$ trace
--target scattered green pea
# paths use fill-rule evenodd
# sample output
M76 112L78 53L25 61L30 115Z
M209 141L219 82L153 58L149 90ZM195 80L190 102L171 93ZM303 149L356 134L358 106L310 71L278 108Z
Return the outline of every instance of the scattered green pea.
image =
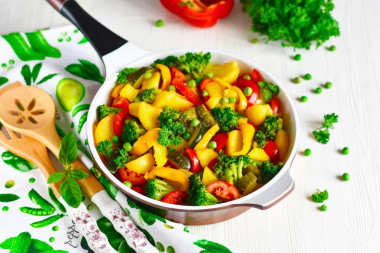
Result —
M52 231L58 231L59 229L59 227L57 226L53 226L52 229Z
M349 148L348 147L344 147L342 150L342 154L344 155L348 155L349 153Z
M9 64L12 65L14 64L14 60L9 60Z
M196 83L195 80L191 79L193 80L191 80L188 82L188 86L191 88L195 88L196 87Z
M62 42L63 40L64 39L60 37L59 39L58 37L58 42Z
M336 50L336 46L334 45L330 46L328 49L331 51L335 51Z
M9 207L7 206L3 206L2 209L3 212L7 212L9 209Z
M5 188L9 188L8 189L13 187L15 185L15 181L14 180L10 180L5 183Z
M311 74L308 73L304 75L304 79L307 80L311 80L312 78Z
M208 79L209 78L213 78L213 74L214 73L210 72L208 73L207 74Z
M209 142L208 147L210 149L216 149L217 145L218 144L214 141L210 141L212 142Z
M72 41L71 40L71 37L67 37L66 40L68 42Z
M207 90L203 90L202 92L202 96L205 97L209 95L208 91Z
M244 95L248 97L248 96L252 95L252 93L253 91L251 87L246 87L243 92L244 92Z
M327 210L327 206L326 205L322 205L321 207L321 211L326 211Z
M128 152L132 150L132 146L129 142L125 142L123 145L123 148Z
M332 83L330 82L326 82L325 84L325 88L329 89L332 88Z
M229 103L233 104L236 103L236 97L230 97L229 99Z
M185 132L183 135L183 138L187 140L189 140L191 138L191 134L189 132Z
M193 127L197 127L200 123L201 122L197 119L193 119L191 122L191 126Z
M254 44L256 44L260 41L257 39L253 39L252 42Z
M301 60L302 56L300 54L296 54L294 57L294 60L299 61Z
M251 80L251 79L250 75L246 74L243 76L243 79L250 80Z
M158 242L156 242L156 246L157 248L160 252L164 252L165 250L165 248L162 243Z
M92 204L88 204L87 206L87 210L92 210L93 209L93 205Z
M132 183L129 181L124 181L123 184L129 188L133 187L132 186Z
M342 176L343 181L349 181L350 177L351 176L347 173L344 173Z
M300 98L301 102L307 102L308 100L309 99L305 96L303 96Z
M301 78L299 77L297 77L293 79L293 81L295 84L299 84L301 82Z
M118 143L119 141L119 137L117 136L113 136L112 139L113 144L114 143Z
M176 90L175 86L171 85L169 87L169 91L176 91Z
M322 88L320 87L318 87L315 89L315 93L318 94L322 93Z
M229 100L228 98L224 97L223 96L219 102L221 105L225 105L228 104Z
M140 96L137 96L135 97L134 102L140 102L141 101L141 97ZM170 88L170 87L169 87ZM170 89L169 90L170 90Z
M145 80L146 79L150 79L152 77L152 73L150 72L146 72L144 75Z
M163 20L160 19L156 21L156 27L163 27L164 23Z
M50 242L54 242L55 240L55 238L54 237L50 237L49 240Z
M6 68L8 66L4 63L0 66L2 66L2 68Z
M310 149L306 149L304 152L305 157L306 156L310 156L311 154L311 150Z

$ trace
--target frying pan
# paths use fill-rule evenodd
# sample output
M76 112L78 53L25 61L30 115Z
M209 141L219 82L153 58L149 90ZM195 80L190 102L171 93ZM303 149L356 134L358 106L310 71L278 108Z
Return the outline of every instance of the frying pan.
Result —
M247 211L252 207L264 210L271 207L291 193L296 184L290 174L290 168L297 151L299 140L299 119L293 102L282 85L260 67L241 57L213 50L207 50L188 48L171 50L153 54L139 48L132 43L112 32L97 21L82 9L75 0L47 0L51 5L76 26L85 35L102 59L106 70L106 80L95 96L90 106L87 123L87 132L90 151L95 162L104 174L114 185L131 198L144 206L151 211L167 219L189 225L195 225L210 224L227 220ZM222 63L237 59L241 72L247 72L254 68L258 69L265 80L274 83L280 87L280 92L277 97L279 99L284 117L284 128L289 132L290 138L289 150L285 160L284 166L274 178L262 187L250 194L230 202L208 206L186 206L169 204L154 200L136 192L127 187L121 182L106 168L97 152L94 142L93 133L93 126L96 120L96 109L99 105L107 103L109 95L115 83L117 74L124 67L140 67L150 65L157 59L172 55L178 56L190 52L197 52L199 51L209 51L212 55L212 62Z

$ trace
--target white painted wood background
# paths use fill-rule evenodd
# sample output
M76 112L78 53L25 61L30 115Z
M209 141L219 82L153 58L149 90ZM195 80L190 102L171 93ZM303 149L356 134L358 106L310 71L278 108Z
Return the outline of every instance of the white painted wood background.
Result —
M299 151L292 168L292 174L296 182L296 187L293 193L268 211L252 210L234 219L214 225L190 227L192 232L202 237L219 241L248 252L319 252L380 252L380 147L379 143L380 103L380 0L357 1L351 0L335 0L336 8L333 14L340 24L341 36L328 42L326 46L334 44L338 49L332 53L323 48L307 51L302 50L296 51L302 54L302 61L297 62L289 58L295 54L290 48L282 48L278 43L265 44L261 41L255 45L249 43L256 36L250 30L251 22L247 15L242 13L240 5L237 0L230 16L209 29L197 29L189 26L163 8L157 0L80 0L79 3L102 23L142 48L153 52L180 47L209 47L249 58L264 68L284 84L296 102L302 129ZM16 31L28 31L40 28L64 25L69 23L57 13L43 0L0 0L0 34ZM312 138L311 131L318 127L324 114L334 112L339 115L339 123L332 132L331 139L327 145L320 144ZM328 189L330 197L326 204L328 208L327 212L319 212L318 205L307 199L318 188L322 190ZM311 81L304 81L297 86L288 80L308 72L314 77ZM325 90L319 96L311 91L327 81L333 82L333 89ZM338 179L343 172L349 172L352 178L348 183ZM348 156L341 155L338 150L347 145L351 149ZM153 23L158 19L163 19L165 24L163 28L156 28ZM313 152L310 157L304 157L301 152L306 148L310 148ZM310 100L306 103L299 103L298 98L305 94Z

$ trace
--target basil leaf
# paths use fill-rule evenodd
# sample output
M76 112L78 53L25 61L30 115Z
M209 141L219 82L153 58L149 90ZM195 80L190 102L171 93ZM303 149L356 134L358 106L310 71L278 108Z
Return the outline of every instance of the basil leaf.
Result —
M21 73L24 78L25 81L27 85L31 85L32 77L32 75L29 65L28 66L27 64L23 66L21 70Z
M38 85L43 83L47 81L57 75L59 74L56 73L54 74L50 74L42 78L37 84Z
M89 175L85 172L79 169L73 169L75 170L71 170L70 173L70 174L72 178L80 180L81 179L87 178Z
M66 173L68 172L65 171L57 171L50 175L47 181L48 184L51 184L56 183L61 181L66 177Z
M62 164L66 166L72 163L77 157L77 141L73 132L71 131L65 135L62 139L60 147L59 156L59 160Z
M33 84L37 79L37 78L42 66L42 63L40 63L36 64L33 68L32 72Z
M79 206L82 200L82 195L81 190L79 185L75 180L71 178L66 178L62 183L60 187L60 191L63 198L67 203L70 206L76 208Z

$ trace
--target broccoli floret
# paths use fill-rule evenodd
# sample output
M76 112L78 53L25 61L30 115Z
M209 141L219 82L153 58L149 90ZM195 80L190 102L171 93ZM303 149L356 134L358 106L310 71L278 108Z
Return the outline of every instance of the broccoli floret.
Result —
M122 109L118 108L110 107L106 105L99 105L97 109L97 114L98 120L100 120L109 115L114 113L117 114Z
M144 89L141 94L141 100L145 102L152 103L154 102L157 94L159 94L160 90L156 88L151 88L153 89Z
M317 188L317 192L311 196L312 201L316 203L322 203L326 200L327 200L329 196L328 197L328 192L327 190L321 191L318 189Z
M262 131L265 136L265 138L270 140L274 141L275 138L278 131L282 129L282 119L279 117L275 115L271 115L267 116L263 123L259 125L259 129Z
M220 107L216 107L212 109L211 108L211 112L219 124L220 127L223 132L227 132L231 131L234 127L238 125L238 122L239 118L244 117L237 112L235 112L229 107L222 108Z
M112 145L111 141L110 141L106 139L106 140L99 142L96 148L99 154L103 154L107 159L109 159L112 152Z
M269 82L258 82L258 86L260 87L260 91L263 95L266 102L269 102L271 98L279 93L279 87L276 85Z
M260 175L258 179L258 182L262 183L266 183L270 181L273 177L277 175L277 174L283 166L282 162L276 165L275 165L267 161L266 161L262 163L260 167Z
M263 149L268 142L266 141L266 137L264 133L260 130L255 131L254 140L257 144L259 148Z
M165 107L163 112L161 112L158 118L160 128L158 141L162 146L178 145L182 143L182 138L179 136L181 136L185 133L186 129L184 125L179 121L180 117L180 114L178 110L174 110L169 107Z
M134 73L139 69L137 68L124 68L124 69L120 71L117 77L117 79L116 83L119 84L126 84L128 81L128 76L133 73Z
M122 140L131 144L132 145L135 143L140 136L146 133L146 130L138 125L138 123L134 120L128 119L130 120L126 120L122 135Z
M200 79L203 75L204 70L209 63L211 58L210 52L203 54L203 52L195 53L191 53L189 52L184 55L177 57L173 56L169 56L163 59L159 59L154 62L152 66L156 66L156 64L162 64L168 66L169 68L176 67L185 73L190 75L194 79Z
M195 173L189 177L189 186L187 192L187 200L190 205L198 206L202 206L211 205L219 203L219 200L214 196L206 190L206 186L201 182L200 175Z
M234 156L229 156L225 154L221 151L219 154L217 163L215 164L213 168L218 179L222 180L234 185L237 181L239 179L243 176L243 169L254 164L255 163L248 155Z
M158 200L160 201L164 196L171 192L175 190L172 186L165 182L159 179L149 179L147 182L145 190L146 196L147 196L153 199Z

